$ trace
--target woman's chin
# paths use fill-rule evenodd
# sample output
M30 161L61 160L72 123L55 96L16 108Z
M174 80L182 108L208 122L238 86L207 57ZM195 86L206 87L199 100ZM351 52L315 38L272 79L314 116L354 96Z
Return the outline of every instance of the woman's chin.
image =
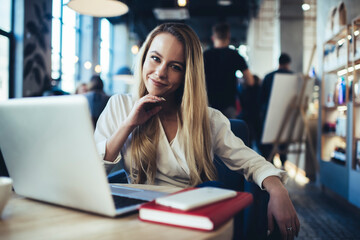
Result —
M151 95L161 97L163 96L163 92L161 91L157 91L151 90L149 91L148 89L148 93Z

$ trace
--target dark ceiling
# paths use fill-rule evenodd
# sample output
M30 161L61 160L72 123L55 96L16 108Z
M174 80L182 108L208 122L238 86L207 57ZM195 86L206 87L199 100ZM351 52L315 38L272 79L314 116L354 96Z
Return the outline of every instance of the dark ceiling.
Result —
M187 0L188 4L186 7L188 10L190 18L185 20L157 20L153 12L154 8L171 9L179 8L177 5L177 0L123 0L129 5L129 11L127 14L120 17L108 18L113 24L126 23L130 26L130 30L136 34L140 41L143 41L149 32L156 26L164 22L174 21L183 22L191 26L196 32L203 43L210 44L211 29L212 25L218 22L225 21L229 23L231 27L232 39L232 44L239 44L245 42L248 25L252 17L256 16L262 0L231 0L231 6L221 6L218 4L218 0Z

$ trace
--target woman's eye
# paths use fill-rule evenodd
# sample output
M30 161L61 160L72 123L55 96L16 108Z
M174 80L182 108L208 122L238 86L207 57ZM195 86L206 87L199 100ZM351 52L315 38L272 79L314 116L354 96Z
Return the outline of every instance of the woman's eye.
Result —
M160 62L160 58L159 58L156 56L151 56L151 59L155 60L156 62Z
M182 71L182 67L181 67L177 65L172 65L172 68L177 71Z

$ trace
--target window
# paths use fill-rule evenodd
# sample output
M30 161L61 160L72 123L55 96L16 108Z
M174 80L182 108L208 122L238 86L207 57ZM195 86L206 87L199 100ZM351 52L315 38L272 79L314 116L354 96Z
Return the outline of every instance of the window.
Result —
M94 71L99 74L104 81L104 90L109 92L111 81L111 66L113 54L112 49L112 26L106 18L100 20L98 25L94 26L93 21L89 21L87 16L81 16L65 5L70 1L68 0L53 0L52 41L52 79L58 80L59 86L62 90L71 93L75 92L76 85L81 78L83 81L88 79L88 75ZM94 28L100 28L100 46L97 46L99 52L93 52L94 48L90 44L98 44L98 39L88 39L88 35L93 33L88 29L90 26ZM81 59L89 59L86 61L81 61ZM80 41L82 41L82 45L79 45Z
M9 80L10 73L9 75L10 69L10 39L12 32L11 24L12 14L12 0L5 0L1 2L0 15L0 102L9 98L9 85L10 79Z
M103 79L105 87L105 91L112 87L110 87L111 69L111 65L113 57L112 46L111 48L112 30L112 26L108 20L104 18L100 22L100 65L97 70L95 66L95 71L99 73L100 73L101 70L101 78Z
M76 74L78 66L78 52L77 39L80 31L78 27L79 15L65 5L70 1L68 0L53 0L53 6L52 35L52 78L59 81L59 87L66 92L74 92L75 90Z

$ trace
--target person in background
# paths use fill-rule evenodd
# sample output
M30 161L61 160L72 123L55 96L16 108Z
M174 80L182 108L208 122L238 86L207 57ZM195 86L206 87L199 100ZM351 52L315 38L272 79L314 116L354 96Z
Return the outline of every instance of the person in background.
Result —
M229 48L231 36L230 31L230 26L226 23L220 23L213 26L212 33L213 31L212 39L214 47L209 49L204 52L204 58L206 82L208 98L210 106L221 111L227 118L236 118L237 111L236 110L237 84L238 85L235 73L239 69L243 74L243 78L248 86L252 86L254 83L253 77L243 57L239 55L237 51Z
M254 81L254 85L250 86L244 83L238 85L238 96L240 101L241 107L241 113L236 117L243 120L247 123L249 130L249 142L252 147L257 141L261 132L259 129L261 128L259 114L260 109L259 106L259 97L261 85L260 84L260 79L257 75L253 75Z
M101 113L105 107L110 97L103 90L104 86L103 82L99 75L93 75L88 85L88 92L84 94L88 101L92 118L94 126L96 126L97 121Z
M98 151L101 155L107 168L111 168L117 164L122 164L129 177L130 183L190 187L208 181L216 180L216 169L213 162L214 153L228 166L233 170L245 175L248 180L256 182L261 188L269 192L270 198L268 205L268 230L273 231L275 219L284 238L291 239L298 234L300 226L298 218L287 191L282 183L287 177L286 172L278 169L244 144L241 139L236 137L231 130L229 120L218 110L208 107L202 51L200 41L194 31L187 25L180 23L165 23L158 26L149 34L139 52L134 74L135 78L139 84L138 95L134 100L128 95L113 95L98 120L95 131L94 136Z
M266 116L270 99L270 94L271 94L274 77L275 74L280 73L285 73L289 74L294 73L290 70L291 58L287 53L282 53L279 58L279 65L278 69L266 75L263 80L260 91L259 100L260 98L260 113L259 111L260 116L261 132L259 141L258 145L261 153L267 160L273 148L273 144L261 144L261 138L263 133L263 129L265 124ZM282 168L284 168L284 164L288 156L284 153L280 153L280 159L282 164ZM286 151L287 147L287 144L281 144L279 147L280 151Z
M80 83L77 87L75 91L75 94L84 94L88 92L88 87L86 83Z
M42 95L45 96L58 96L63 95L67 95L71 94L65 91L60 88L61 79L52 79L50 83L51 84L46 84L48 85L46 89L43 93Z

